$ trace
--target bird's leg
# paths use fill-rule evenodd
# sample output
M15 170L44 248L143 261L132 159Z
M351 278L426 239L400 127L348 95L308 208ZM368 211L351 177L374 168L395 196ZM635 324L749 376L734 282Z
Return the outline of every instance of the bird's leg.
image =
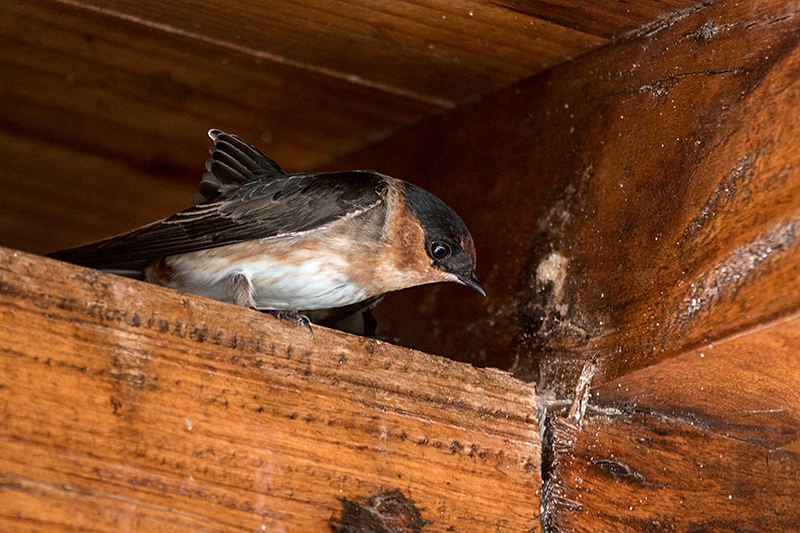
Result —
M286 320L302 328L307 328L310 332L313 339L314 333L309 318L306 316L297 312L291 311L284 311L272 310L267 312L282 321Z
M245 275L241 273L236 273L232 279L233 303L236 305L253 309L257 308L254 296L254 288L249 278Z
M233 303L239 306L257 309L254 295L255 291L250 279L245 275L241 273L237 273L232 279L233 287ZM309 329L313 338L313 332L310 321L308 317L297 312L287 311L278 311L270 310L269 313L282 321L285 320L289 321L300 327Z

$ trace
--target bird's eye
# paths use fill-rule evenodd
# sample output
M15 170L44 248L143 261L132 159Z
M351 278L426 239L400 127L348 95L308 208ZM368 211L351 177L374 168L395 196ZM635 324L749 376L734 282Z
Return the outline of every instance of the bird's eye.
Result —
M452 251L451 247L445 243L436 242L432 242L430 246L430 254L433 259L441 260L451 255Z

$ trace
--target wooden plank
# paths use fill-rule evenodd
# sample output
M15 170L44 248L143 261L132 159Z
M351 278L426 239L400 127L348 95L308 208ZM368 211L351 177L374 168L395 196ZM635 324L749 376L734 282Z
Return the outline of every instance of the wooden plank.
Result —
M551 452L545 460L545 474L543 529L555 532L584 532L613 531L621 533L661 531L680 532L714 532L757 531L761 533L793 531L800 529L800 507L795 496L800 488L800 455L782 450L770 450L689 425L670 417L644 414L591 415L584 419L582 429L575 428L559 417L548 418L545 442Z
M42 254L124 232L190 207L192 194L196 191L204 155L198 154L198 171L190 184L161 179L108 158L81 153L36 139L29 139L0 132L0 142L5 154L4 171L0 176L0 194L4 208L0 210L0 244Z
M534 388L498 371L484 370L383 343L315 327L313 339L309 332L246 309L0 248L0 501L0 529L19 531L118 531L123 529L177 531L323 531L345 520L377 519L415 522L415 511L426 521L425 531L539 531L540 454Z
M524 0L500 0L496 3L507 8L564 26L611 39L633 31L641 31L653 25L657 25L684 15L692 10L701 8L703 3L690 0L644 1L617 2L611 1L590 2L579 0L554 0L533 2Z
M444 109L441 105L338 79L294 65L266 60L243 46L236 47L136 20L89 9L76 3L53 0L3 2L0 8L0 31L4 36L4 46L0 47L0 68L4 82L0 90L5 103L0 110L0 128L16 135L48 141L85 153L108 157L142 170L171 177L196 177L209 144L205 134L212 126L228 130L259 144L286 168L305 169L335 154L353 150L374 137L416 121L430 113Z
M598 407L665 415L673 419L697 426L723 436L770 449L789 446L800 441L800 326L800 315L794 315L783 320L696 348L674 358L632 373L598 387L592 391L592 404Z
M482 301L446 287L414 294L419 313L378 308L379 333L389 333L406 345L464 360L512 366L521 377L536 377L542 388L567 395L587 359L598 359L598 384L800 308L799 253L796 237L800 222L800 122L796 121L800 100L797 66L800 56L800 20L793 5L767 0L746 3L724 0L613 44L469 106L423 124L370 149L339 160L338 167L372 167L414 181L439 195L463 215L477 243L478 273L490 296Z
M310 71L422 100L452 105L504 87L604 44L605 39L485 2L454 3L443 0L408 2L349 0L333 0L323 3L305 0L279 1L236 0L227 2L215 0L193 0L186 2L173 2L122 0L81 0L78 4L88 9L102 9L113 16L130 17L144 24L157 24L174 31L213 40L223 46L244 47L272 62L293 64Z
M795 496L800 486L800 394L797 389L800 382L800 315L795 315L704 346L601 385L592 391L589 410L582 422L560 418L557 409L545 421L543 527L548 531L760 531L796 531L800 526L800 509Z

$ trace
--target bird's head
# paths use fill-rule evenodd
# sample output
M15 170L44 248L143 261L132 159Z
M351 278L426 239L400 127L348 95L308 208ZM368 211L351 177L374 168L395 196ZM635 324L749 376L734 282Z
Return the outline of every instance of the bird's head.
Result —
M485 292L475 274L476 260L476 252L474 242L464 222L451 208L436 196L415 185L403 182L403 195L406 208L416 218L424 233L424 244L431 268L440 273L444 279L458 282L474 289L485 296Z

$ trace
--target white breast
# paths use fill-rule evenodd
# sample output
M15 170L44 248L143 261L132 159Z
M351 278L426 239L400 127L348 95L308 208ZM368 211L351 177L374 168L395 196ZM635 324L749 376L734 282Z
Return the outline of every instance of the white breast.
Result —
M257 244L244 243L168 257L165 262L170 272L169 280L150 280L175 289L226 302L233 303L233 278L240 273L249 279L253 287L253 296L259 310L288 310L293 311L335 308L362 301L372 296L352 283L347 260L336 247L311 250L301 246L289 248L278 255L266 256Z
M340 307L361 301L371 296L363 293L350 280L346 274L345 265L340 260L322 255L308 256L296 266L256 263L247 266L254 289L254 295L258 309L271 310L310 310Z

